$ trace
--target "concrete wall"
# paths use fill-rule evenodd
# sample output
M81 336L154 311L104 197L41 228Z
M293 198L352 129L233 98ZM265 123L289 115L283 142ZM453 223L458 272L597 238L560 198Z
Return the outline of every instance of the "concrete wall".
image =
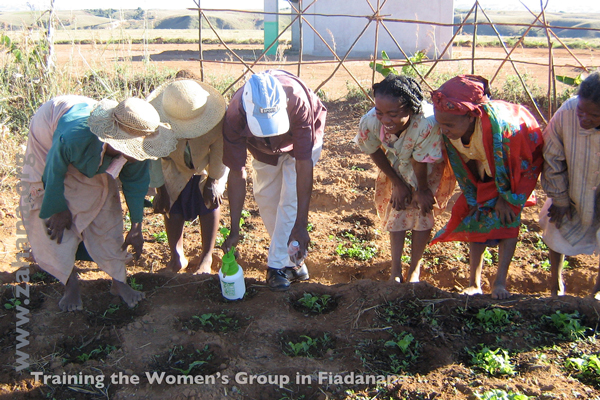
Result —
M444 48L453 35L453 27L442 27L423 24L392 22L385 22L386 26L407 55L410 56L420 50L424 50L430 59L436 57ZM454 0L388 0L379 13L389 18L447 23L453 23ZM306 16L306 18L341 58L347 51L368 22L367 18ZM362 16L372 14L372 10L366 0L319 0L306 12L321 14L344 14ZM332 57L332 53L308 25L303 24L303 55ZM375 39L375 24L374 21L354 47L349 57L372 57ZM381 50L385 50L391 58L403 58L402 54L386 30L381 25L379 31L378 52L380 57ZM293 45L297 45L298 41L296 36L293 40ZM377 1L371 0L371 5L377 6ZM309 4L308 0L302 2ZM451 56L451 52L445 56Z

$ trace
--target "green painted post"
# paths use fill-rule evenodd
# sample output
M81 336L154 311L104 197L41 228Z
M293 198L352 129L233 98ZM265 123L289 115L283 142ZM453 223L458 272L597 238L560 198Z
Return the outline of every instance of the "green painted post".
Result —
M267 49L276 39L279 33L278 30L278 21L273 22L269 22L265 21L264 24L264 49ZM274 55L277 53L278 43L277 43L268 50L267 55Z

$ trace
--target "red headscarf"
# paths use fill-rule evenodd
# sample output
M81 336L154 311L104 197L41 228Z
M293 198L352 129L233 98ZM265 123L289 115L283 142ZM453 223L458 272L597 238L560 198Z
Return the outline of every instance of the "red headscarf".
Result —
M469 115L479 117L482 115L483 111L480 106L482 103L486 103L489 99L490 93L488 81L483 77L475 75L459 75L447 81L438 89L432 92L432 101L435 109L444 112L461 115Z

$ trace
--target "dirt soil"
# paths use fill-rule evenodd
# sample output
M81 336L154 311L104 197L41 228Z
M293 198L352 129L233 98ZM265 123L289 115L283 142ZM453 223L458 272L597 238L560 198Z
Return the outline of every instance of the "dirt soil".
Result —
M245 237L238 248L248 290L244 300L231 302L221 296L217 274L222 253L216 249L211 275L174 274L165 270L168 254L167 244L161 241L162 217L147 210L144 253L140 261L128 268L129 276L146 294L147 299L131 310L109 293L109 279L90 262L76 262L83 286L84 312L62 313L57 306L63 290L60 284L31 265L29 289L29 322L18 327L28 332L29 343L20 349L29 355L29 369L15 372L17 336L15 301L15 238L17 194L4 188L0 200L1 221L0 300L0 399L298 399L364 399L368 398L469 399L492 388L518 392L541 399L600 399L599 381L579 376L563 367L565 358L600 352L600 345L593 339L600 318L598 302L587 296L597 273L598 257L580 256L568 258L570 268L564 273L568 295L557 299L548 298L547 251L541 240L537 214L546 197L538 188L538 205L524 210L520 240L511 266L508 285L514 296L505 301L492 300L488 292L496 271L497 248L490 248L490 263L484 268L484 295L469 297L458 294L468 281L468 246L462 243L440 244L427 248L419 284L389 283L390 251L388 234L381 232L373 204L374 182L378 168L351 142L364 109L348 101L327 102L329 112L323 155L316 167L310 217L312 246L307 262L311 277L309 282L295 283L287 293L272 293L265 285L264 278L269 240L251 195L246 197ZM492 376L472 364L472 354L483 346L506 349L516 370L514 375ZM557 330L548 316L559 312L579 315L586 339L576 341ZM363 261L339 255L337 249L350 247L348 233L377 249L373 258ZM194 221L185 230L185 250L192 259L201 247L200 226ZM502 325L492 326L481 323L478 312L497 309L509 315ZM309 295L330 297L323 309L312 312L298 301ZM80 375L97 381L84 383L62 383L63 375ZM165 374L163 384L147 380L152 373ZM224 203L220 224L228 225L228 203ZM448 211L437 219L436 229L440 229L448 218ZM178 382L188 374L197 380L193 384ZM35 382L33 372L37 373L48 382ZM404 255L410 255L409 240ZM5 180L3 188L15 184Z

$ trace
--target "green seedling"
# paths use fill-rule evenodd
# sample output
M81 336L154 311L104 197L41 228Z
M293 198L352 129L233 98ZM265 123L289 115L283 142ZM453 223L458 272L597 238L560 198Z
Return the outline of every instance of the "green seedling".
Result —
M485 346L477 352L468 351L472 358L471 361L474 366L478 367L492 376L505 375L513 375L516 373L510 359L508 352L500 347L495 350L492 350Z
M307 232L312 232L314 230L314 226L313 224L309 222L307 225Z
M475 397L479 400L528 400L533 398L523 394L517 393L511 391L507 392L502 389L494 389L487 391L482 394L475 393Z
M207 313L199 316L196 315L192 317L192 321L200 324L206 330L225 332L229 330L238 330L238 320L223 313L219 314L211 313Z
M160 231L162 232L153 233L152 236L154 237L155 241L159 243L163 243L167 242L168 239L167 234L165 231Z
M113 314L120 309L120 304L115 304L111 303L107 309L103 314L103 318L107 316L107 314L111 315Z
M130 278L129 280L129 284L132 289L139 291L143 290L143 285L137 282L136 282L135 278Z
M205 361L195 361L189 364L187 369L176 368L172 368L180 372L185 375L189 375L189 374L195 367L199 367L208 363Z
M564 366L566 370L572 372L577 379L585 383L589 383L599 387L600 383L600 360L596 354L590 355L583 355L579 357L575 357L569 358L565 361Z
M365 168L355 165L352 165L350 169L354 171L365 171Z
M42 282L51 277L49 274L43 271L38 271L31 276L30 281L33 283Z
M550 271L551 267L550 261L546 259L547 260L543 260L540 264L540 268L545 271L548 272Z
M490 251L486 248L483 254L483 259L486 265L492 265L494 262L494 257Z
M304 293L303 297L302 297L296 301L304 307L309 310L309 312L317 314L321 314L326 308L328 304L331 300L331 295L315 295L308 293Z
M219 228L219 232L220 236L216 238L216 245L217 247L221 247L223 244L225 240L229 235L230 233L230 229L226 227L222 226Z
M534 248L538 249L536 250L544 251L548 249L548 248L543 240L541 235L539 233L535 233L537 240L534 244Z
M507 326L511 323L511 313L503 309L499 308L492 308L488 309L484 308L481 308L476 315L477 319L483 327L485 331L489 332L498 331Z
M104 355L109 355L112 351L116 350L116 346L108 345L104 346L100 345L99 347L94 349L88 353L84 353L76 357L79 361L83 363L91 359L97 359Z
M300 356L309 357L314 357L320 348L326 347L330 345L331 341L328 334L324 334L322 338L313 338L307 335L301 335L300 338L304 340L297 342L288 341L284 349L284 353L289 356L296 357Z
M349 242L343 243L339 243L335 251L339 256L344 257L350 258L362 261L366 261L372 259L377 253L377 249L374 245L370 245L363 241L357 238L352 234L346 231L342 236L348 239Z
M15 298L11 298L13 299L9 299L8 302L4 304L5 309L9 310L12 309L16 308L16 307L21 305L22 303L21 301Z
M578 340L584 338L589 328L581 325L579 314L577 311L570 314L559 311L549 316L544 316L544 320L551 322L554 327L563 335L570 340Z
M379 318L380 318L389 324L405 325L409 319L409 316L405 312L406 308L401 305L389 302L381 307L376 309L376 312Z
M403 332L399 335L395 336L394 340L390 340L385 343L385 347L396 347L401 350L403 354L408 354L410 345L414 342L414 337L411 333Z

